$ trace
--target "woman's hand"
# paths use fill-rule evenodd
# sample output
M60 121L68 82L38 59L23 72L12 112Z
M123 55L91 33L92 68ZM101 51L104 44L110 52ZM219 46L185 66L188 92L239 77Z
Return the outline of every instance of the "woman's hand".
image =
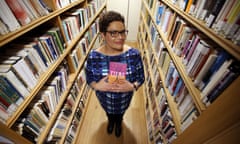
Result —
M115 92L127 92L134 91L134 89L133 84L125 79L120 79L120 81L119 79L117 83L114 84L116 85L115 88Z
M115 92L126 92L133 91L134 89L133 84L126 80L127 79L122 79L112 83L108 83L107 81L108 79L107 75L106 77L102 78L98 83L94 82L91 83L91 86L96 90L102 91Z

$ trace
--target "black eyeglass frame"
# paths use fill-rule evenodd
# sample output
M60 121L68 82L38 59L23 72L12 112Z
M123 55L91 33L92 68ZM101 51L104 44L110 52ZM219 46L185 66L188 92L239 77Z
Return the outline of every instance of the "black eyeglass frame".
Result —
M126 37L128 33L128 30L117 31L113 30L114 31L105 31L105 32L110 34L112 38L113 37L115 38L118 37L120 34L122 37Z

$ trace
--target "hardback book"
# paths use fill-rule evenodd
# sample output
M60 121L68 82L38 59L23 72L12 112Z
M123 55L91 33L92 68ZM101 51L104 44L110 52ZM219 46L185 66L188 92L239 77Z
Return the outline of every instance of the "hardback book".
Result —
M240 69L239 65L234 62L233 62L231 66L228 69L227 73L209 93L203 100L203 101L206 105L207 106L208 106L216 100L214 99L218 99L217 98L230 84L238 77L240 73Z
M126 63L114 62L110 62L109 65L108 81L110 83L118 82L118 81L122 79L126 79L127 65Z
M208 71L211 67L215 61L217 57L216 53L211 53L208 57L205 63L202 67L201 69L196 76L194 80L194 85L197 87L199 87L201 82L203 78L207 73Z
M197 45L194 51L190 60L189 61L188 65L186 66L186 70L188 74L189 75L193 74L191 73L194 69L195 65L196 67L200 61L201 56L203 55L207 55L209 51L210 51L209 46L206 42L205 40L201 39L199 43Z
M231 58L230 60L226 60L216 72L214 73L213 74L209 80L209 81L206 85L202 91L201 99L202 99L207 96L216 85L225 77L229 70L228 69L232 62L233 62Z
M31 22L31 20L28 15L26 11L24 9L20 4L18 1L14 0L5 0L8 5L14 14L15 16L21 24L22 26L26 25Z
M2 77L0 77L0 84L1 82L0 89L0 96L6 101L8 105L5 106L9 109L6 110L11 113L10 114L16 110L17 106L21 105L24 100L24 98L18 91L6 78Z
M8 62L5 61L5 62L0 65L4 65L5 67L9 66L7 67L12 67L12 68L14 72L20 79L24 81L25 85L26 83L28 88L29 87L31 89L35 86L37 81L34 75L31 70L28 66L24 59L20 57L17 58L19 59L12 59L12 57L9 57Z
M13 13L7 4L5 0L1 0L0 3L0 17L3 23L7 25L9 31L14 31L20 28L21 28L21 26L17 19L14 15Z
M188 2L186 6L185 11L187 13L189 13L191 5L192 5L194 0L188 0Z
M226 28L224 28L225 26L226 21L227 23L228 16L230 13L230 12L235 5L237 4L237 0L227 0L229 1L225 3L218 15L214 22L212 27L216 33L220 34L224 33L222 31Z
M201 1L198 6L198 9L197 9L195 17L198 19L200 19L200 17L203 12L204 6L207 1L208 0L201 0Z
M31 14L29 15L32 15L34 20L35 19L36 19L40 17L40 15L37 11L33 6L30 1L31 0L19 0L19 2L21 5L25 5L22 7L26 7L27 10L28 8L27 12L28 10Z
M54 42L56 47L58 48L56 49L59 49L61 55L64 51L64 41L63 43L60 37L62 37L60 31L59 27L54 27L50 29L47 31L48 34L52 36Z
M7 26L3 21L4 20L0 19L0 35L4 35L10 32ZM1 16L0 15L0 17L1 17Z
M206 20L206 26L211 28L213 23L215 20L221 9L226 1L227 0L219 0L215 1L215 3L212 9L211 10L209 15Z
M192 34L192 29L188 26L184 26L182 31L181 36L177 43L176 43L174 51L175 51L176 55L180 56L181 55L185 45L186 45L187 42L190 38Z
M37 11L40 16L44 16L50 13L48 12L52 10L48 9L47 5L41 0L29 0L32 5L36 11Z
M156 24L159 25L160 25L162 19L162 15L163 15L165 9L165 5L162 5L164 4L158 1L157 3L156 14L155 13L156 17Z
M211 67L207 72L203 78L201 83L199 87L200 91L201 90L208 84L208 81L209 83L212 76L213 76L215 72L217 72L224 62L230 59L230 55L224 51L222 51L224 50L220 51L217 57L217 58Z
M9 81L18 91L23 97L27 97L30 93L29 91L31 90L27 88L25 82L23 85L23 83L15 73L14 73L12 68L8 66L4 67L4 65L0 66L0 77L3 77Z

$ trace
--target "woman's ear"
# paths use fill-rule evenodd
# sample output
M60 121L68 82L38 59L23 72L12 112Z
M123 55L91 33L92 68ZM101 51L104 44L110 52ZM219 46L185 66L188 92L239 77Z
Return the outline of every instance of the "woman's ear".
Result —
M105 33L103 32L101 32L101 36L104 41L105 39Z

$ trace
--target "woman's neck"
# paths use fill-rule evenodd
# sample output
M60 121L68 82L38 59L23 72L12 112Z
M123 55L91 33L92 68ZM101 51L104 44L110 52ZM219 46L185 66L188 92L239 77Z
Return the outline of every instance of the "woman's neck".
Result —
M118 55L123 53L129 49L129 46L125 45L124 45L122 49L114 49L109 47L105 45L101 46L100 48L96 49L97 51L105 55L114 56L114 55Z

